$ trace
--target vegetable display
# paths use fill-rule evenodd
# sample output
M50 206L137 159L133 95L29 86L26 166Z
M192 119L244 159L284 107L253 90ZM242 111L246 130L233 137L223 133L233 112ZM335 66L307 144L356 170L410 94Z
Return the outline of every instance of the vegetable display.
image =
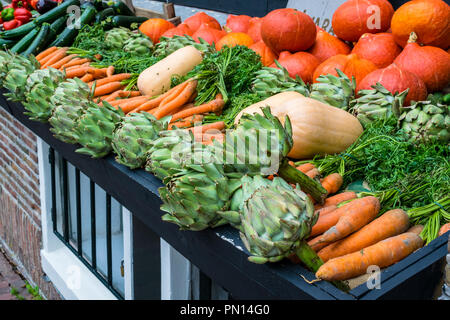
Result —
M55 137L63 142L80 145L77 152L99 159L113 153L117 162L131 169L143 169L161 179L162 219L184 230L197 231L228 224L237 229L253 263L274 263L287 258L295 263L302 263L321 280L328 281L340 289L349 290L345 281L366 273L369 266L387 267L401 260L448 231L450 220L449 178L450 108L450 60L447 15L450 7L441 0L412 0L395 11L386 0L348 0L337 9L332 20L335 36L318 27L307 14L293 9L277 9L260 18L243 15L230 15L225 26L204 12L197 13L176 26L164 19L136 17L122 1L96 1L82 4L77 0L68 0L56 5L41 0L33 5L40 8L38 16L30 16L26 7L9 7L2 10L3 30L0 34L0 84L10 92L5 94L11 101L21 101L30 119L48 124ZM375 5L380 8L380 25L376 28L367 28L368 8ZM80 6L81 14L77 19L66 12L70 5ZM429 14L418 7L434 10L436 23L423 23ZM21 25L8 31L10 21ZM68 21L79 24L80 28L69 28Z

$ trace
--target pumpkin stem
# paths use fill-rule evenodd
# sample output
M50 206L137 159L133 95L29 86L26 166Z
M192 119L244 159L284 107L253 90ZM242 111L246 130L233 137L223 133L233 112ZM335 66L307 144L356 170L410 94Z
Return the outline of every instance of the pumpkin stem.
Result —
M415 32L411 32L410 36L408 40L408 43L416 43L418 39L418 37L416 33Z

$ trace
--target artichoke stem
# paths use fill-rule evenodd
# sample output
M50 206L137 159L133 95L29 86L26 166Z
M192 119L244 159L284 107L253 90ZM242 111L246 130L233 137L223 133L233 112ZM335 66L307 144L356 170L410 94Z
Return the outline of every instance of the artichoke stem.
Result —
M287 159L284 159L278 171L278 175L288 182L293 183L298 183L303 191L308 194L316 201L322 205L327 195L327 191L320 183L313 179L312 179L299 170L289 164Z

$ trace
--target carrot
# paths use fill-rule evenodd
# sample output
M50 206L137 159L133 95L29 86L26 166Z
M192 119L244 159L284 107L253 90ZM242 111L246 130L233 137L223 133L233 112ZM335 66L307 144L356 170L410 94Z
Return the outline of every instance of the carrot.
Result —
M225 127L225 123L222 121L218 121L220 122L209 123L211 124L207 124L200 126L196 126L188 129L186 129L191 131L195 134L194 135L201 133L204 133L210 131L223 130Z
M305 173L306 173L316 167L315 166L315 165L311 163L305 163L303 164L298 166L297 169L302 172Z
M88 73L91 73L94 77L96 79L103 78L107 76L107 68L97 69L99 68L89 68L88 71Z
M77 77L79 78L85 75L87 72L89 68L90 67L78 67L70 70L66 70L66 78L73 78Z
M117 81L118 82L113 82L100 86L96 87L94 93L94 97L100 96L111 93L122 88L122 84L121 83Z
M75 54L71 54L52 64L48 66L47 67L47 68L51 67L52 68L58 69L62 67L62 66L70 61L76 57L78 56Z
M213 141L216 140L219 142L223 142L225 138L225 135L223 134L217 134L219 135L214 135L206 136L206 138L203 138L201 142L205 145L209 145L213 144Z
M424 227L423 225L415 225L413 226L406 231L409 232L415 233L419 235L423 231Z
M52 53L58 50L58 47L53 46L43 51L36 56L36 60L38 60L38 62L41 62L42 59L48 56Z
M322 182L321 181L322 186L326 189L328 194L333 194L337 192L341 187L343 183L343 177L338 173L332 173L324 178Z
M60 70L68 69L68 68L82 65L86 63L90 62L90 59L86 58L80 59L82 58L77 58L73 59L67 63L60 67Z
M60 48L57 52L56 50L55 54L50 57L45 63L41 64L41 68L39 69L44 69L48 66L60 60L66 56L66 53L68 49L68 47L62 47L64 48Z
M448 224L445 224L440 228L438 236L440 236L449 231L450 231L450 223L446 223Z
M110 103L112 106L116 106L120 104L126 103L126 102L138 100L142 99L142 97L146 97L148 100L148 96L139 96L137 97L122 99L115 100Z
M165 101L173 96L170 95L160 103L160 109L155 112L154 116L158 119L160 119L165 116L169 114L176 109L184 105L189 99L195 90L197 85L197 80L189 81L187 84L177 96L167 102ZM185 117L180 117L174 120L180 119ZM178 91L173 91L176 92Z
M346 207L345 212L339 219L336 224L327 230L322 236L321 242L326 242L328 243L337 241L358 230L374 219L377 215L380 209L380 202L376 197L368 196L369 197L360 198L348 203L349 207L344 206L340 208Z
M330 281L341 280L346 280L366 273L369 266L375 265L381 268L389 266L403 259L416 250L422 247L423 241L416 233L404 233L402 234L388 238L356 252L332 259L323 264L316 273L316 277L321 279Z
M316 204L315 209L317 209L325 207L332 205L337 205L342 202L348 200L355 199L357 196L355 192L347 191L349 192L343 192L330 197L326 198L324 204L322 205L317 205Z
M109 102L110 102L114 100L118 97L120 96L120 90L118 90L109 95L103 100Z
M128 113L134 109L138 106L144 103L148 99L146 96L137 97L140 98L130 101L119 103L118 107L121 108L124 113ZM122 101L124 101L123 99Z
M114 74L115 70L114 65L113 67L112 65L108 67L106 71L106 75L107 77L111 77Z
M313 179L317 176L321 174L320 173L318 169L316 168L312 168L312 169L306 172L305 174L309 177Z
M119 92L118 90L119 97L124 98L128 98L141 96L141 95L140 91L128 91L120 90Z
M318 252L319 257L325 262L333 258L341 256L358 251L374 244L389 237L395 236L406 231L409 226L409 218L405 211L398 209L388 211L356 232L341 240L330 244Z
M331 205L326 207L325 207L315 210L315 215L316 213L319 217L319 218L328 214L337 209L337 206L335 205Z
M131 77L131 74L125 73L120 73L122 74L117 74L110 77L107 77L96 81L96 85L97 87L111 82L122 81L127 79ZM92 86L94 82L89 83L90 88Z
M324 248L329 244L321 242L320 243L321 235L318 236L308 241L308 244L314 251L318 252L323 248Z
M188 110L183 110L173 115L172 120L173 121L190 116L196 114L203 114L212 112L216 112L221 111L225 103L224 100L220 99L214 99L214 100L202 105L187 109Z
M88 74L86 74L82 77L79 79L86 83L92 80L93 80L93 78L92 74L86 73Z
M183 128L192 127L196 122L200 122L203 120L203 116L201 115L194 115L196 116L189 117L180 121L175 122L170 124L169 126L169 130L171 130L175 127L179 128Z
M100 54L96 54L95 56L94 54L94 58L100 61L101 59L102 61L102 56Z

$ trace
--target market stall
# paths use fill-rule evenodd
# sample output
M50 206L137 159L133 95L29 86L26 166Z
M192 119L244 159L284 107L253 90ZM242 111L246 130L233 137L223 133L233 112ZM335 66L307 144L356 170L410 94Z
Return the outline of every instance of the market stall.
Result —
M115 199L152 232L166 241L235 299L361 299L430 298L441 276L442 262L447 251L450 201L448 194L450 123L449 100L450 66L448 21L450 8L444 1L411 0L396 10L385 0L363 1L365 6L377 5L376 17L354 0L343 3L332 16L333 35L317 26L308 15L294 9L275 9L262 18L229 15L225 27L203 12L182 21L137 16L121 2L88 1L67 16L67 7L81 5L77 0L68 0L23 24L0 33L0 83L3 87L0 105ZM424 4L439 10L440 16L426 28L410 16ZM82 28L65 25L71 19ZM112 285L108 266L107 285Z

